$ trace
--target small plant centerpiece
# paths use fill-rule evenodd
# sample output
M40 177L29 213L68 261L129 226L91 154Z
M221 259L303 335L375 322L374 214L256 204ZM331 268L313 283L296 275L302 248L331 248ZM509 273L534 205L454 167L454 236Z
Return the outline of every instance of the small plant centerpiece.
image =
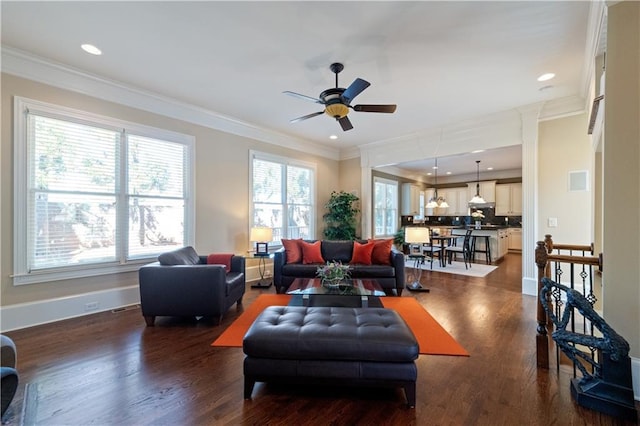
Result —
M475 220L475 228L477 229L481 229L481 219L484 219L485 217L482 211L481 210L477 210L471 213L472 218Z
M340 285L348 285L345 281L350 277L351 273L349 269L349 265L344 265L338 261L328 261L325 265L317 267L316 276L320 278L323 286L336 288Z

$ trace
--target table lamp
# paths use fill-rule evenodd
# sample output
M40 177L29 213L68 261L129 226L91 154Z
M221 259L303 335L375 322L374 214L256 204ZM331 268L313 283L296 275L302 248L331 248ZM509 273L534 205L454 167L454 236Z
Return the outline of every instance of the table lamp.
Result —
M273 232L271 228L267 227L252 227L250 233L250 241L256 242L255 254L259 256L266 256L269 254L268 247L268 243L273 240Z
M405 227L405 241L410 247L410 253L409 257L414 259L414 263L413 282L406 285L406 288L411 291L420 291L429 292L429 289L424 287L420 284L420 280L422 273L422 269L421 264L424 260L424 256L422 252L422 244L428 242L429 242L429 228L425 227ZM417 245L417 250L414 249Z
M421 244L429 242L429 228L425 227L405 227L405 243L409 244L410 248L410 254L422 254L421 248ZM417 244L417 250L414 249Z

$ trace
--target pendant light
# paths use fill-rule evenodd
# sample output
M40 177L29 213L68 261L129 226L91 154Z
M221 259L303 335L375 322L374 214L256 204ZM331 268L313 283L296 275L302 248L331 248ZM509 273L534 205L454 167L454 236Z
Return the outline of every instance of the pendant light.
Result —
M480 160L476 160L477 166L477 176L476 191L476 195L468 202L471 204L482 204L486 203L484 199L480 196L479 189L479 168Z
M437 163L437 157L435 160L435 168L434 166L435 174L435 189L434 196L431 198L425 208L448 208L449 206L444 197L439 197L437 190L437 172L438 168Z

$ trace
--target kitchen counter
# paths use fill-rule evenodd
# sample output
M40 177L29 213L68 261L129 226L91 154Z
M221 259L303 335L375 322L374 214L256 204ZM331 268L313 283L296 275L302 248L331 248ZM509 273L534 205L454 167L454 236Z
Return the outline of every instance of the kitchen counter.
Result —
M417 226L423 225L430 228L451 229L476 229L474 225L469 225L467 226L463 225L453 226L449 225L427 224L414 224ZM520 229L523 227L519 226L503 225L483 224L480 229L483 230L505 229L514 228Z

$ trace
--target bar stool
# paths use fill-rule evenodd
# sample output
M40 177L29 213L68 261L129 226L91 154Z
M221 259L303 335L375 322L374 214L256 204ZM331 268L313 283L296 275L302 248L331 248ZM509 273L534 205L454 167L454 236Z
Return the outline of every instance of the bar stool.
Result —
M472 259L476 259L475 258L476 251L478 253L485 253L486 259L486 264L491 264L490 236L486 235L472 235L471 256ZM478 249L476 244L478 239L484 239L484 249Z

